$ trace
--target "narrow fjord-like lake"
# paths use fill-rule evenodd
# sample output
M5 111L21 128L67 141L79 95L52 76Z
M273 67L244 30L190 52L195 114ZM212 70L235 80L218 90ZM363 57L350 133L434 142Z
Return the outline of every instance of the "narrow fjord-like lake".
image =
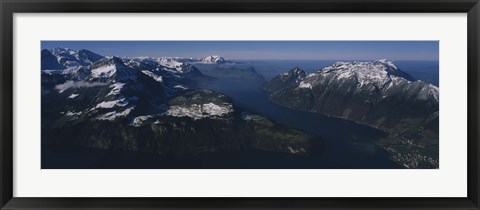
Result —
M304 163L296 163L306 168L399 168L400 166L389 159L389 154L381 148L372 143L380 138L387 136L384 132L367 126L358 124L350 121L332 117L328 117L320 114L294 110L275 104L268 100L269 93L261 89L258 83L232 79L221 79L204 86L205 88L217 91L225 94L229 96L233 99L235 105L250 112L265 116L278 123L314 134L326 140L326 144L322 154L318 154L308 158Z

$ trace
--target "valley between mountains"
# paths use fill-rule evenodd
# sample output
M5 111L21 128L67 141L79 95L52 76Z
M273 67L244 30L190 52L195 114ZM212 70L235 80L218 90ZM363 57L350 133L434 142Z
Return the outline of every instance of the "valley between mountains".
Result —
M438 153L439 87L416 79L396 66L393 62L386 59L360 62L336 62L313 73L308 73L299 68L287 69L282 73L267 81L263 75L256 71L255 66L245 61L231 61L215 55L201 58L163 57L108 57L83 49L54 48L41 50L41 104L42 148L51 151L65 148L65 151L79 151L75 158L81 162L84 151L112 152L116 154L149 154L148 158L139 159L131 158L127 161L159 161L146 168L439 168ZM320 132L324 128L315 123L319 119L358 130L357 141L346 141L340 144L333 138ZM42 167L57 168L44 161L66 157L46 154L42 149ZM370 149L375 148L375 155L357 151ZM132 168L116 162L115 168ZM121 156L114 161L122 162L126 156ZM341 136L343 127L335 126ZM211 164L205 160L223 162ZM99 163L92 168L106 166ZM358 162L346 163L355 158ZM170 162L163 166L159 163Z

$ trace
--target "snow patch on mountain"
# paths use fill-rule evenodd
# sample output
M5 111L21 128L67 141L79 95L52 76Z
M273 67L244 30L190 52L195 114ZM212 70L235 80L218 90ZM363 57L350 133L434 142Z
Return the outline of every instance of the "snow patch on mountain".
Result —
M52 54L57 56L62 54L66 54L71 55L75 54L76 51L72 49L67 48L63 48L57 47L51 50Z
M100 86L104 86L108 85L106 83L94 82L77 81L73 81L69 80L71 81L66 81L65 83L56 85L55 88L57 90L61 93L68 89L73 88L93 87Z
M71 66L67 66L66 69L62 70L61 73L65 75L72 74L74 74L80 71L80 70L84 70L84 67L79 65L73 65Z
M188 117L192 118L196 120L204 118L208 118L218 116L222 116L233 112L233 108L231 104L227 104L219 105L212 103L207 103L203 104L191 104L187 106L171 106L169 110L164 114L176 117Z
M347 79L351 78L354 74L350 71L345 71L345 72L338 74L338 75L337 79L341 80L342 79Z
M215 116L221 116L229 113L233 111L233 110L230 104L226 104L222 106L217 105L213 103L207 103L202 105L202 111L208 115Z
M439 89L438 87L431 84L429 85L430 89L429 90L437 101L439 101Z
M68 111L69 112L65 113L65 116L79 116L83 113L79 111L80 112L76 112Z
M127 116L134 108L134 105L123 110L118 111L114 111L106 113L96 118L96 119L101 120L113 121L114 120L118 118Z
M134 118L131 124L133 126L138 127L142 126L145 121L154 117L153 115L146 115L142 116L138 116Z
M73 99L79 96L79 94L72 94L67 98L72 99Z
M181 85L175 85L174 88L181 89L185 90L189 88L186 87Z
M298 87L298 88L311 89L312 89L313 85L312 87L312 84L309 83L304 81L301 81Z
M433 85L429 84L429 85L424 87L420 90L418 96L419 94L419 99L424 100L428 100L430 96L431 97L433 97L438 103L439 99L439 88Z
M115 106L120 107L124 107L128 105L128 101L124 98L119 99L110 101L103 101L100 103L96 105L94 109L98 109L98 108L102 109L107 109L115 107Z
M43 72L41 73L44 73L48 75L61 74L62 74L63 70L53 69L46 69L41 71Z
M107 94L107 96L114 95L119 95L121 91L125 84L126 83L115 83L109 86L110 87L113 89Z
M141 71L141 72L157 81L157 82L161 82L159 83L163 82L163 80L162 76L156 74L152 72L147 70L145 70Z
M104 66L97 68L93 69L91 73L91 76L95 78L105 78L112 77L116 72L116 65L110 65L108 66Z
M130 80L134 81L137 77L137 73L135 69L129 67L124 65L123 61L120 58L115 57L111 58L106 58L99 61L92 65L92 68L90 76L93 79L105 80L124 81Z

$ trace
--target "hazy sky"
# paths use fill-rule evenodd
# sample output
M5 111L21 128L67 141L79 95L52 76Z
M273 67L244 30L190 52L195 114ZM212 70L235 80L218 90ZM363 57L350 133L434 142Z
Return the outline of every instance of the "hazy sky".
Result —
M142 56L156 57L167 56L190 57L205 57L209 55L220 55L228 59L294 59L317 60L373 60L385 58L392 60L438 60L439 54L439 45L438 41L42 41L41 45L42 49L51 49L57 47L69 48L77 50L82 49L87 49L102 55L109 56L129 57Z

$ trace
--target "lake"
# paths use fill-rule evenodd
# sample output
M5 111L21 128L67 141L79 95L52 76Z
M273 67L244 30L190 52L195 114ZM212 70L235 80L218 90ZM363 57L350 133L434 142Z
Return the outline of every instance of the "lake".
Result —
M309 160L304 163L296 163L306 168L400 168L397 164L393 162L389 159L389 154L372 142L386 136L384 132L367 126L358 124L350 121L309 112L298 111L283 107L268 101L269 93L259 88L259 83L235 79L222 79L208 84L202 87L226 94L232 98L236 106L248 111L265 116L278 123L314 134L326 140L326 146L321 154L314 157L314 160Z

